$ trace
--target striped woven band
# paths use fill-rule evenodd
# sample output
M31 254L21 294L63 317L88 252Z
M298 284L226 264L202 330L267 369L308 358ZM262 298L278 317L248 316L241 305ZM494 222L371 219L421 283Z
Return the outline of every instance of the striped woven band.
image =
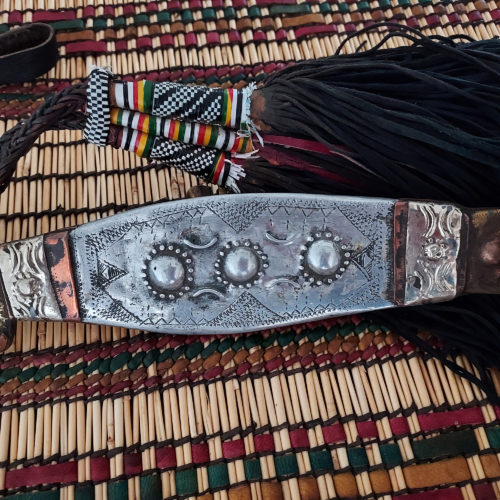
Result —
M232 130L213 125L180 121L168 118L154 116L144 113L131 111L118 108L111 108L111 124L125 127L140 131L154 136L158 136L173 140L190 144L209 147L225 151L230 151L238 153L246 153L253 150L252 142L250 137L246 135L241 136Z
M180 84L168 82L152 82L144 80L136 82L115 81L112 90L117 107L152 114L158 116L188 121L219 125L240 130L247 130L250 96L254 86L249 86L242 90L213 88Z
M227 154L216 149L190 145L145 133L130 128L113 126L111 146L134 152L139 156L161 162L171 167L177 168L204 179L208 182L224 186L229 174L230 163L225 161L230 159Z

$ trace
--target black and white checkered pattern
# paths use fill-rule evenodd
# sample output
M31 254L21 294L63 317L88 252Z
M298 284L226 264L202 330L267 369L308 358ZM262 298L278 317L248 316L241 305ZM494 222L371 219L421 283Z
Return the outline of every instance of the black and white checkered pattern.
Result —
M114 75L107 69L98 67L94 67L91 72L89 77L87 91L87 111L89 115L84 130L84 137L91 143L102 146L106 145L109 131L110 121L109 90L109 80Z
M191 121L203 123L219 123L222 115L223 90L199 86L192 86L168 82L161 82L154 85L152 109L152 115L170 117Z
M202 177L208 180L212 173L219 151L209 148L189 145L179 142L163 138L156 138L153 144L150 159L161 161L166 163L170 166L186 171L191 174Z

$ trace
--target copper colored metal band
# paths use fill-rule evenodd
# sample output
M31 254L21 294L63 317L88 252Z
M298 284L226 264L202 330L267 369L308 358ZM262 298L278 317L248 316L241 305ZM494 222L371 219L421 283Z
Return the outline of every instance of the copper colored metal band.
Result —
M69 231L62 231L45 235L44 240L44 247L48 266L53 286L61 312L62 319L66 321L80 321L80 317L76 291L72 270L69 243Z
M406 273L406 249L407 229L408 205L408 201L399 201L395 204L394 213L394 300L396 305L400 306L404 305L405 299Z

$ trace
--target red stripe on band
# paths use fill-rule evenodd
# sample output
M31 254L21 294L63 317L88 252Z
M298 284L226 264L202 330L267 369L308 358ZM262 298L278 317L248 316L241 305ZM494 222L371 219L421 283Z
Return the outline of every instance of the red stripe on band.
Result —
M133 151L135 152L139 149L140 141L142 136L142 132L138 131L137 132L136 138Z
M234 99L234 93L232 88L227 89L227 90L229 98L229 104L227 112L228 112L229 116L229 121L230 127L231 127L235 126L232 120L232 111L234 104L235 106Z
M225 157L224 153L220 153L218 158L213 176L211 182L215 184L218 184L220 177L221 173L223 170L225 162Z
M146 133L148 133L148 131L147 130L143 130L144 120L145 122L146 115L140 112L137 125L137 130L142 131Z
M175 120L171 119L170 122L168 134L168 138L172 139L175 131Z
M133 93L134 109L137 110L139 109L138 98L138 82L133 82Z
M197 137L196 142L197 144L202 145L203 145L204 138L206 129L206 125L202 124L199 124L199 128ZM195 126L194 123L193 126Z

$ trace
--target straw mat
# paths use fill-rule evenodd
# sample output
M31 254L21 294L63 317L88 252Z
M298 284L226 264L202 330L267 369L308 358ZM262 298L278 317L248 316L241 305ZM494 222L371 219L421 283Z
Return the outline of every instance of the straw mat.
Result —
M228 337L155 335L110 327L31 323L19 323L14 345L0 359L0 494L15 499L133 499L188 498L225 500L256 499L400 498L410 500L500 499L500 409L490 405L476 387L447 370L440 362L421 355L395 333L355 317L269 332ZM500 10L495 1L367 0L197 0L84 2L80 0L0 0L0 32L29 20L49 22L57 29L61 58L56 68L33 84L0 87L0 134L43 102L44 97L87 75L92 64L108 65L118 75L236 87L275 71L288 62L332 54L346 35L375 21L392 20L422 29L425 34L466 34L479 39L499 35ZM130 153L84 144L80 131L46 133L19 165L14 179L0 199L0 238L8 241L82 223L140 205L182 197L198 181L177 171L149 166ZM346 45L350 52L363 42L370 47L382 38L374 32Z

